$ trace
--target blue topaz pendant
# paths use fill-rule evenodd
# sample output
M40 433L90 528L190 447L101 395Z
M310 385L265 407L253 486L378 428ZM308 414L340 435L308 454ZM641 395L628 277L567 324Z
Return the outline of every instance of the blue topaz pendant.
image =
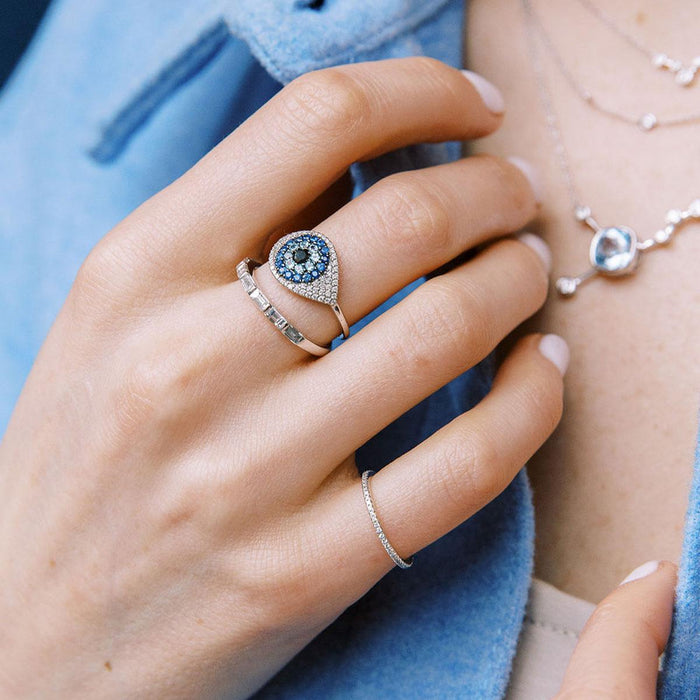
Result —
M269 255L269 266L275 278L291 291L301 296L329 305L340 322L344 337L349 336L349 326L338 304L338 257L332 242L322 233L312 230L293 232L284 236L273 245Z
M575 207L574 216L578 221L587 225L594 233L589 250L589 259L591 266L587 271L574 277L560 277L555 284L557 291L563 296L572 296L582 282L597 274L608 276L622 276L634 273L638 267L642 252L656 246L668 243L678 227L692 219L700 220L700 198L693 201L686 210L672 209L667 212L664 226L648 239L640 241L635 231L628 227L622 226L601 227L593 217L590 207L580 205Z

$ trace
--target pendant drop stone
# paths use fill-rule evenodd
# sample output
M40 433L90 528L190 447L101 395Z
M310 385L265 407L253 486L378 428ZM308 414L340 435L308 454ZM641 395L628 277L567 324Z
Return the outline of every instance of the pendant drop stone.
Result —
M639 263L639 252L637 246L637 236L634 230L621 226L602 228L596 232L591 242L590 251L590 261L593 267L600 272L609 275L620 275L632 273Z

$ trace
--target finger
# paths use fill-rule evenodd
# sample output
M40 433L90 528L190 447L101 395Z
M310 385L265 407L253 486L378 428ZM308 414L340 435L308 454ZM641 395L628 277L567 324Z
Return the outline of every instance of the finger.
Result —
M163 277L176 278L186 272L220 280L229 279L236 263L245 255L254 255L262 249L267 235L326 190L352 163L411 143L467 139L488 134L500 125L501 117L490 110L481 95L493 95L495 89L482 79L468 79L461 71L428 57L412 57L346 65L310 72L291 82L180 178L144 204L104 239L126 239L125 251L137 250L141 266L150 260Z
M261 260L266 260L270 250L276 241L283 235L291 231L308 230L317 225L319 221L326 219L351 200L353 186L349 171L346 171L343 175L318 197L291 218L281 223L278 228L270 233L263 247Z
M317 227L334 243L339 259L339 303L349 323L353 324L412 281L443 265L476 244L519 229L533 217L536 207L534 190L521 166L499 158L479 156L415 171L398 173L383 179ZM338 321L328 306L301 297L280 284L273 276L268 262L254 273L258 284L298 329L308 329L307 333L318 344L328 344L340 331ZM286 348L274 336L275 328L260 328L275 350L275 366L307 359L304 351L288 343ZM270 326L261 319L255 326Z
M621 585L600 603L585 626L566 672L562 687L557 697L561 700L572 698L618 698L625 697L651 700L656 697L659 656L664 649L670 632L677 572L676 566L671 562L649 562L633 572Z
M446 273L429 279L325 357L300 369L290 386L297 396L318 396L314 402L303 402L309 433L304 441L307 468L295 477L294 488L313 489L326 478L329 466L338 463L388 424L485 357L500 340L542 305L547 294L547 275L544 262L531 246L523 244L529 237L522 239L506 238L495 242L471 260ZM318 441L317 436L327 431L335 434L332 441ZM337 432L338 416L342 416L343 430ZM301 427L300 440L306 433L306 428Z
M540 352L541 335L523 338L500 367L490 392L476 407L456 418L420 444L372 476L372 492L379 517L387 536L400 555L408 556L426 546L474 514L501 492L555 428L561 417L563 386L561 369ZM554 345L561 367L566 368L565 347L559 338L553 344L548 342L544 346L547 351ZM383 549L375 544L374 551L381 554Z

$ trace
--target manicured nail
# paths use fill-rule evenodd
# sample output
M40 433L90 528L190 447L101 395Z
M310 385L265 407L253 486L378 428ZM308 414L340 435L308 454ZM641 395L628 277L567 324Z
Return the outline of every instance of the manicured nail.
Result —
M499 89L490 82L480 75L468 70L462 70L463 75L469 80L478 92L487 108L495 114L502 114L505 108L503 97Z
M566 372L569 363L570 353L568 345L562 337L555 334L546 334L541 339L539 345L540 352L555 365L563 376Z
M529 181L538 204L542 202L543 190L541 179L538 172L533 165L524 159L516 156L513 156L506 159L520 169L528 180Z
M659 566L659 561L655 560L652 560L634 569L620 584L621 585L640 579L649 575L657 570Z
M516 235L516 238L527 245L535 251L542 260L547 271L549 273L551 266L551 252L549 247L545 241L541 237L529 232L523 232Z

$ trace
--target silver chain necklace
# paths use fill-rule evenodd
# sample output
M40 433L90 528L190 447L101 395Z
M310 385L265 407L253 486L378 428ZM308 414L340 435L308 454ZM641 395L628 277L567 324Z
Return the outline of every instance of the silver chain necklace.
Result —
M546 125L554 146L555 154L567 188L573 216L579 223L584 224L594 232L589 249L590 269L578 275L561 277L555 283L557 291L564 296L572 296L582 282L597 274L608 276L620 276L634 273L638 267L643 252L668 243L679 226L691 220L700 220L700 197L696 198L686 209L672 209L667 212L664 226L650 237L640 241L635 231L627 226L601 226L594 217L590 206L583 204L579 197L550 91L535 40L536 21L529 0L521 0L525 13L528 44L540 100L546 116Z
M637 126L644 132L648 132L657 127L663 127L683 125L700 121L700 112L695 112L674 117L658 117L654 111L646 111L640 115L631 115L602 103L594 97L590 90L586 89L568 68L530 3L522 0L528 16L530 32L536 31L539 35L543 44L566 81L581 100L593 109L619 121Z
M580 5L636 50L646 56L650 61L652 66L657 69L667 71L675 77L675 83L682 87L688 87L692 85L700 66L700 54L692 59L689 63L685 64L679 60L670 57L667 53L654 51L628 32L623 29L613 21L611 17L589 0L576 0Z

